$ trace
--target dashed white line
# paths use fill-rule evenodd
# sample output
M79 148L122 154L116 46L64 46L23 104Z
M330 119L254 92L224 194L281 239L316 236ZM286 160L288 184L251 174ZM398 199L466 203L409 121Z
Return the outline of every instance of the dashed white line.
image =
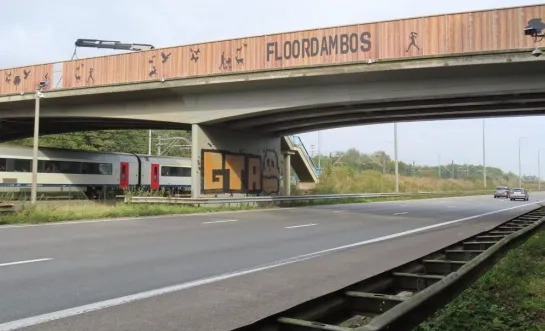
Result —
M332 212L339 213L349 212L351 210L335 210Z
M225 220L211 221L201 223L203 224L207 224L224 223L232 222L236 222L239 220L235 220L233 219L231 220Z
M406 207L408 205L404 204L402 205L399 206L401 207Z
M287 229L291 229L305 227L315 226L318 224L311 223L313 224L308 224L300 225L285 227Z
M54 258L43 258L41 259L28 260L22 261L18 261L5 263L1 263L0 266L1 267L17 265L24 264L39 262L52 260Z
M456 208L456 206L447 206L447 208Z
M179 291L194 287L212 283L228 279L258 272L326 255L326 254L351 248L396 238L411 234L417 233L444 226L499 213L545 202L545 200L537 202L524 204L511 207L482 214L436 224L372 239L336 247L294 257L259 266L254 268L246 269L180 284L125 296L72 308L13 321L0 324L0 331L9 331L40 324L60 319L91 312L140 300L165 294Z
M400 213L396 213L392 214L395 216L400 215L405 215L409 213L410 212L398 212Z

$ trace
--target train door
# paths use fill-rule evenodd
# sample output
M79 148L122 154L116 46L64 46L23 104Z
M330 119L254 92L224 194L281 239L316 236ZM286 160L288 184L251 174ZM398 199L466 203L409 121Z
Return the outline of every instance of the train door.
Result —
M158 190L160 185L159 178L159 164L151 164L151 179L150 183L152 191L153 190Z
M120 188L123 189L127 189L129 186L129 163L127 162L121 162L120 165Z

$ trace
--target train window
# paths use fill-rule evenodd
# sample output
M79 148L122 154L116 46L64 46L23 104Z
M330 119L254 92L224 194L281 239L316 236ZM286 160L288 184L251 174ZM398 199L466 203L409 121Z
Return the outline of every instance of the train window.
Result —
M162 166L161 169L161 176L168 177L191 177L191 168L189 167L182 167L166 166Z
M54 162L58 168L60 173L67 174L81 174L82 172L81 162L59 161L54 161Z
M14 171L17 172L31 172L32 166L32 160L19 159L15 159L14 162Z
M112 175L113 171L113 165L110 163L88 163L65 161L56 161L52 160L44 161L40 160L38 163L38 172L43 173L81 174L104 175ZM10 159L0 158L0 171L15 172L32 172L32 160L18 159Z
M107 164L101 163L103 164L99 164L99 174L106 175L112 175L113 171L113 167L112 164Z

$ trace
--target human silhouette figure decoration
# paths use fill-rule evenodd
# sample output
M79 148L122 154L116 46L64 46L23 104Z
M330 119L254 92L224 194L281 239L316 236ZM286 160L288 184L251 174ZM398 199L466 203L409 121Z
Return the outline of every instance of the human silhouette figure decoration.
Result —
M27 71L25 68L23 71L23 79L26 80L31 72L31 70Z
M95 81L93 76L94 70L94 68L90 68L89 70L89 74L87 80L87 82L88 84L91 79L93 84L95 83Z
M414 32L411 32L409 36L410 43L406 51L407 53L413 46L418 50L416 51L420 51L420 47L417 45L416 40L418 37L418 33Z
M6 72L8 71L4 72L5 74L5 82L9 84L10 82L11 84L11 79L12 73L10 72Z
M221 57L221 63L219 67L219 69L231 69L232 61L233 60L229 57L226 57L225 54L225 52L222 52Z

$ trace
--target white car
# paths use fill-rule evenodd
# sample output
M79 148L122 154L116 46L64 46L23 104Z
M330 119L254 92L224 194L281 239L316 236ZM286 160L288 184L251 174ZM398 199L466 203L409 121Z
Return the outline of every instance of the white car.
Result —
M525 189L521 188L515 188L513 189L512 189L509 196L511 201L519 199L521 199L525 201L528 201L529 199L529 195L527 191Z

